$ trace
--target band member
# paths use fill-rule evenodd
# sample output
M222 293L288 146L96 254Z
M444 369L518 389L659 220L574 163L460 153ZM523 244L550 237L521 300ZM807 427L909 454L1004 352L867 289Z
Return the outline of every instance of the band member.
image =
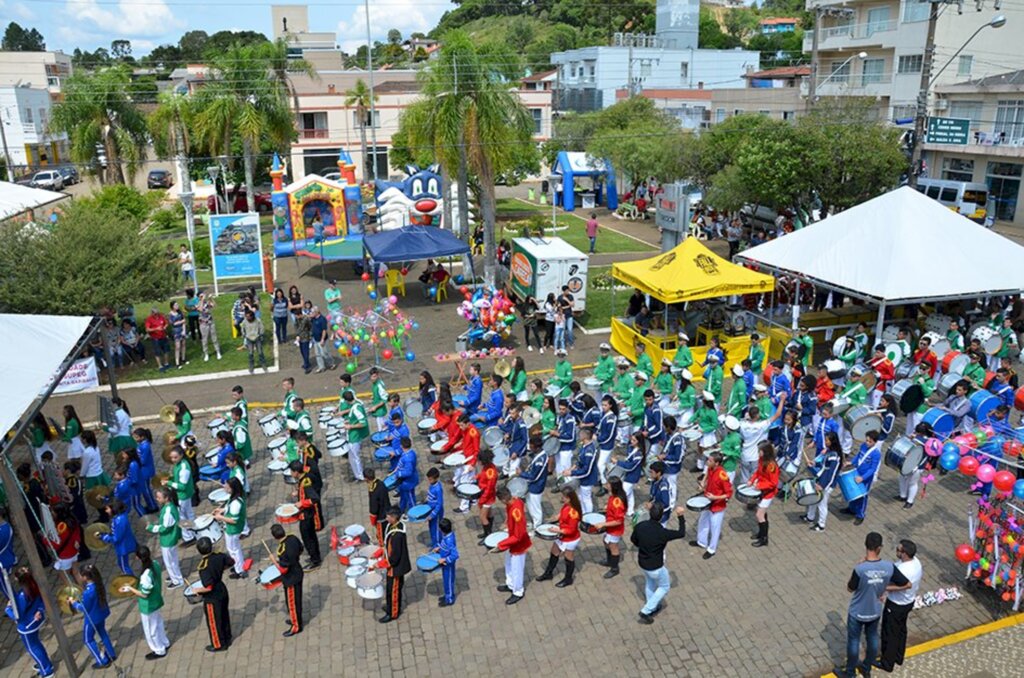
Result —
M236 478L230 478L226 484L231 495L223 508L214 509L213 515L216 520L224 525L224 534L225 546L234 563L234 571L229 575L230 579L248 578L248 573L245 567L245 559L240 540L243 529L246 523L247 504L242 483Z
M298 397L294 389L295 385L295 380L291 377L285 377L281 383L281 387L285 394L282 408L279 414L286 419L290 420L294 419L296 415L296 411L294 406L294 402Z
M531 529L534 529L543 522L543 513L541 501L546 484L548 473L548 456L543 447L543 440L541 436L535 435L530 438L529 444L532 457L528 467L517 475L528 482L528 491L526 499L526 508L530 517Z
M10 584L10 577L17 562L17 556L14 549L14 533L10 523L0 514L0 592L10 601L14 596L13 590L9 588Z
M1009 383L1010 373L1006 368L999 368L996 372L996 376L989 385L989 391L999 398L1003 406L1011 409L1014 405L1015 395L1014 390Z
M417 454L412 448L412 440L408 437L403 437L400 442L402 451L399 461L394 473L398 482L399 500L399 507L404 514L416 503L415 496L415 491L420 479L417 467Z
M455 574L456 576L455 565L459 557L456 541L451 520L442 517L438 526L441 536L439 544L432 549L439 557L439 562L442 567L442 580L444 593L439 600L439 607L446 607L454 604L456 597Z
M177 512L180 512L180 520L194 522L195 516L191 499L197 494L195 482L199 474L193 472L192 464L184 457L182 451L176 447L171 449L169 455L173 466L170 477L164 481L165 486L173 490ZM190 529L183 529L181 534L186 544L195 539L194 532ZM172 570L168 567L169 576ZM161 505L158 498L158 505Z
M402 610L402 595L404 584L404 578L411 570L404 523L401 520L401 510L393 507L387 511L387 528L385 536L384 553L381 559L371 567L387 568L385 595L385 614L378 621L383 624L399 618Z
M904 474L901 469L899 480L899 498L905 502L904 509L909 509L913 507L919 489L921 476L929 461L928 455L922 455L920 462L910 474ZM914 442L923 447L928 439L933 434L930 426L922 422L916 426L913 438Z
M20 567L14 571L14 578L18 582L20 589L6 607L5 614L16 622L17 630L40 678L51 678L54 674L54 668L45 648L39 638L39 632L46 620L44 604L37 583L27 567Z
M364 472L364 479L366 483L369 497L369 518L371 527L375 528L376 540L379 545L384 545L384 530L387 512L391 507L390 495L382 481L376 479L374 470L368 467Z
M491 376L489 383L491 391L488 401L482 410L477 413L470 413L471 422L480 422L482 426L488 427L497 425L501 418L504 408L504 393L502 389L503 378L496 374Z
M731 416L725 416L724 427L726 432L719 448L723 458L722 466L725 470L730 482L735 482L735 476L741 462L743 451L743 439L740 432L741 423L738 418ZM700 472L697 468L691 472Z
M432 550L440 545L441 537L439 523L444 517L443 490L440 480L440 474L437 468L432 468L427 471L427 476L429 484L425 503L431 508L427 518Z
M514 605L524 598L524 573L526 554L532 543L526 528L525 512L522 500L513 496L507 488L503 486L497 490L497 498L506 505L506 526L509 536L500 542L492 551L496 552L505 551L505 584L497 587L498 592L506 592L511 595L506 600L506 605Z
M353 477L353 483L363 478L363 468L361 460L361 442L370 435L368 417L363 405L355 399L355 394L350 389L343 391L342 402L347 414L345 414L346 422L344 426L348 433L348 446L349 450L348 457Z
M662 443L664 439L663 416L660 406L655 401L655 392L648 388L643 395L644 402L643 419L643 435L647 439L649 452L654 456L660 454Z
M248 430L248 423L243 412L242 408L236 405L231 411L232 428L231 431L235 450L240 454L247 467L249 464L253 453L251 437Z
M130 565L130 559L135 553L138 546L132 530L128 508L121 500L113 499L106 509L110 518L111 532L98 535L104 543L113 544L118 566L123 574L133 576L133 572Z
M638 342L635 347L636 359L636 370L643 373L650 379L653 375L654 370L652 361L650 357L646 352L646 345L642 342Z
M83 613L83 642L95 659L93 669L107 668L116 658L116 653L104 623L110 614L102 578L95 566L90 564L83 568L82 578L85 583L80 601L68 597L68 604L75 610ZM96 640L97 634L104 647L100 648Z
M722 454L715 452L708 457L707 470L700 484L700 489L706 498L712 501L709 507L701 511L698 526L697 539L690 544L706 549L702 559L708 560L715 555L717 548L727 503L734 491L725 471L721 466L722 460Z
M734 378L728 399L724 411L726 415L742 416L748 404L750 396L747 391L747 386L744 376L745 372L740 365L735 365L732 370Z
M229 596L227 588L222 580L224 571L234 565L232 558L220 552L214 552L211 540L205 536L197 540L196 548L201 557L198 568L201 587L195 590L202 596L205 619L210 637L210 644L205 648L209 652L219 652L228 649L232 642L232 635L229 612Z
M465 456L465 464L454 471L453 476L453 484L472 483L476 480L476 466L480 452L480 431L470 423L468 415L462 414L457 419L457 435L450 438L450 443L444 447L452 446L451 451L458 450ZM462 499L456 513L465 513L470 509L471 501L467 499Z
M833 416L833 405L829 402L825 402L819 409L819 416L817 424L815 425L812 437L817 456L825 453L826 447L827 437L830 432L838 437L841 431L840 423Z
M864 520L866 513L869 493L881 464L881 448L878 431L870 431L865 434L865 442L861 444L860 450L851 462L850 467L856 468L856 481L865 485L867 492L864 496L850 502L848 507L841 510L842 513L855 515L854 525L860 525Z
M59 504L55 507L53 516L56 524L56 540L43 536L46 542L56 554L57 558L54 564L54 569L65 572L69 570L76 581L80 581L81 577L76 564L79 557L79 553L83 540L82 528L71 512L69 507L63 504Z
M759 446L759 466L749 481L750 486L755 488L761 492L761 497L757 505L756 516L758 531L753 544L754 547L768 546L768 536L769 526L767 512L778 490L780 472L774 447L770 442L764 441Z
M392 411L389 417L389 422L386 429L391 450L389 459L390 471L394 472L397 467L403 451L401 444L402 439L410 436L410 432L408 427L404 421L403 414L400 409L396 411Z
M983 362L983 352L979 349L968 351L971 363L964 369L962 377L968 381L972 388L979 389L983 387L986 376L986 371Z
M596 429L596 436L599 453L597 464L602 485L606 478L606 470L616 442L618 411L618 405L611 396L605 395L601 402L601 412Z
M527 450L529 436L527 427L522 417L522 405L514 402L509 409L508 424L508 430L505 434L505 439L509 454L508 474L513 475L518 471L521 461Z
M828 514L828 502L838 478L838 474L842 464L842 450L838 432L829 430L824 436L823 446L813 464L808 459L808 464L815 476L816 489L822 494L817 504L809 505L803 520L811 524L814 531L824 531ZM832 406L828 406L830 414Z
M151 482L156 473L152 445L152 434L148 428L136 428L132 434L141 466L141 497L144 509L147 514L156 512L158 508L153 493Z
M559 441L559 450L555 459L555 474L563 475L570 467L572 454L575 449L577 437L577 422L575 417L570 413L568 400L561 399L558 404L557 434Z
M178 544L181 539L182 531L179 525L179 501L175 490L170 486L161 488L156 491L156 499L160 508L156 522L147 526L147 531L158 535L164 566L170 579L168 590L175 589L183 585L184 581L180 569L177 548Z
M678 427L675 417L667 415L664 420L664 424L668 440L663 454L659 457L665 466L665 476L668 484L670 502L666 505L670 510L675 507L677 498L677 485L678 475L681 470L686 446L682 434Z
M305 571L317 570L321 564L321 556L317 534L324 526L325 522L322 510L321 497L315 486L312 478L307 474L301 461L294 461L289 468L291 475L297 482L297 488L292 495L297 498L296 507L301 510L300 527L300 532L305 550L309 556L309 560L306 564Z
M924 414L931 406L928 400L935 390L935 381L934 377L929 377L925 366L920 364L913 378L914 383L921 388L923 397L921 405L916 411L906 413L907 431L907 435L913 435Z
M561 488L562 506L558 519L559 537L552 545L547 565L543 573L536 577L536 581L546 581L552 579L554 571L560 556L564 555L566 563L565 577L557 583L556 587L563 588L573 585L575 566L575 551L579 543L581 535L579 528L579 524L582 514L580 501L574 490L568 487Z
M154 561L149 548L143 544L134 552L140 563L140 574L137 588L129 585L124 585L122 589L135 595L137 599L144 636L151 651L145 655L145 660L156 660L165 658L170 642L167 636L161 610L164 604L161 590L163 582L162 577L162 569L158 562Z
M483 390L483 382L480 375L481 369L479 363L475 363L470 366L470 377L469 381L464 388L466 392L465 399L465 406L464 410L466 414L471 415L475 414L479 408L482 400Z
M478 535L479 545L483 545L486 538L493 531L493 522L490 514L496 498L497 484L499 473L493 462L493 450L481 450L478 457L481 464L481 471L477 478L481 493L478 500L479 516L483 532Z
M706 390L702 395L702 405L696 412L696 423L702 435L698 442L702 453L697 458L697 470L704 470L707 457L711 448L718 444L717 432L719 424L714 394Z
M236 407L241 411L241 419L248 427L248 404L244 396L244 388L240 385L236 385L231 388L231 393L234 403L232 410Z
M919 370L925 372L929 378L934 378L938 367L938 359L931 347L931 338L927 336L923 336L919 339L917 350L913 353L912 360L914 364L918 366Z
M965 430L969 429L973 427L973 421L970 416L971 404L968 398L968 394L971 388L970 383L967 379L962 379L955 383L952 391L943 403L942 408L946 410L953 415L955 423L955 428Z
M299 539L293 535L287 535L282 525L275 524L271 526L271 535L277 542L277 547L273 557L274 562L281 574L281 583L284 589L289 618L289 628L283 633L283 637L290 637L303 631L302 599L302 588L304 573L300 563L300 558L303 548Z
M580 486L579 499L583 508L583 513L589 513L593 511L593 502L592 495L593 487L599 484L599 476L597 468L597 450L590 431L585 429L581 434L581 444L580 453L575 466L570 470L564 471L563 475L578 479Z
M613 578L619 574L620 544L625 528L626 509L628 501L621 478L617 477L610 477L607 482L607 489L609 493L609 498L605 508L605 520L597 527L605 531L603 541L605 546L606 558L601 564L609 568L603 578L608 579Z
M614 358L610 354L611 349L610 345L606 343L602 343L599 347L600 355L596 363L594 373L594 377L601 381L600 392L607 393L612 390L616 371Z
M650 499L646 502L645 507L649 512L653 503L659 503L664 507L666 507L666 511L662 518L662 525L666 524L670 513L668 510L668 503L671 498L671 493L668 480L665 476L665 464L661 461L655 461L650 465L649 474L651 482L651 490Z
M627 514L631 516L635 515L635 505L634 488L643 476L646 451L644 438L635 433L630 436L629 452L625 459L615 461L616 465L626 471L623 480L623 488L627 498Z

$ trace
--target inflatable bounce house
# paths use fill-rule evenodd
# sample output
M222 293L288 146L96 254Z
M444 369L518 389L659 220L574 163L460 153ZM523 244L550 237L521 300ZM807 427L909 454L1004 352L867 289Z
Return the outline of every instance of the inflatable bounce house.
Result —
M414 165L406 166L407 179L398 182L379 180L375 182L375 198L378 209L380 230L384 231L397 229L407 225L434 226L442 226L443 188L438 164L434 164L424 169Z
M274 253L276 257L305 256L324 261L361 260L363 256L361 194L355 178L355 166L347 152L342 149L337 162L341 178L340 182L326 179L315 174L311 174L287 186L281 186L285 168L275 152L270 173L273 183L273 191L271 196L273 219Z

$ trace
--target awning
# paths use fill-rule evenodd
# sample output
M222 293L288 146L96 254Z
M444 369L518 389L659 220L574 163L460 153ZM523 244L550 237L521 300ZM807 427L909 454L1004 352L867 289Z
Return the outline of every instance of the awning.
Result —
M0 391L0 433L9 431L49 385L64 361L79 342L92 321L91 317L68 316L0 314L0 374L4 376Z
M421 260L466 254L470 253L470 246L450 232L435 226L407 226L402 228L364 236L364 245L369 257L378 262L397 262Z
M774 278L734 264L718 256L695 238L687 238L684 242L668 252L643 260L612 265L613 277L667 304L734 295L770 292L774 287Z

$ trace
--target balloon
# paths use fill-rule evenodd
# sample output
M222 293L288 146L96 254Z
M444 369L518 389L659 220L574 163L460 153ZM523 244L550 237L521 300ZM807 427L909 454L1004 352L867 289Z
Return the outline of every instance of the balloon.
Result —
M1015 498L1020 499L1024 499L1024 479L1020 479L1014 483L1012 491Z
M371 300L375 300L377 297L378 296L376 292L374 291L370 291L369 293L369 297Z
M996 473L993 482L994 487L1001 492L1010 492L1013 488L1016 481L1015 474L1009 471L1003 470Z
M973 476L977 473L980 463L976 458L969 456L965 456L961 458L958 466L961 473L968 476Z
M350 374L354 373L356 370L356 365L354 362L350 362L346 364L346 371Z
M432 297L436 295L437 291L437 287L436 286L432 286L428 288L428 294Z
M405 332L405 327L401 326L399 326L395 332L398 337L402 337Z
M395 304L399 301L396 295L391 295L388 299L388 300L391 304Z
M355 345L351 347L351 351L353 355L357 355L361 352L361 347L357 345Z
M369 281L370 279L370 275L368 272L364 272L361 276L361 280L365 281Z
M464 295L470 294L469 293L469 289L467 286L463 285L464 286L459 287L459 292Z
M974 549L970 545L965 543L958 546L955 551L955 555L958 561L964 564L971 562L975 559L977 555Z
M980 445L984 444L988 438L987 434L982 430L978 430L973 433L973 437L975 438L977 444Z
M415 355L412 351L408 351L407 353L406 351L405 357L408 362L413 362L415 359Z
M402 267L400 270L400 271L403 276L405 276L408 274L409 270L407 267Z
M992 482L996 474L996 468L990 464L986 463L977 467L976 472L977 479L983 483L987 483Z
M932 437L927 440L925 444L925 451L928 456L933 457L941 456L942 450L942 445L939 439Z
M945 450L938 461L944 470L951 471L957 468L960 458L958 451L946 452Z
M391 360L393 356L394 355L392 350L388 348L387 348L382 351L381 356L386 360Z
M384 278L385 274L385 270L379 268L377 276L379 280L380 279Z
M420 326L418 322L413 322L412 324L412 328L413 330L417 330L421 327Z
M367 292L371 292L374 291L374 285L370 284L371 285L367 285L366 288Z
M955 442L949 441L942 445L942 455L955 454L959 457L960 451L959 447Z

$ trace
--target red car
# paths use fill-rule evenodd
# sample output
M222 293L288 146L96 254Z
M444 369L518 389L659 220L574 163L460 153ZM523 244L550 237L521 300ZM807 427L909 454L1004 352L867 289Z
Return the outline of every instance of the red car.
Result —
M231 213L248 212L247 199L247 192L245 187L240 187L235 191L228 193L229 197L232 201L232 206ZM255 204L257 212L262 213L268 213L272 211L271 196L270 192L263 192L257 191L255 197ZM207 207L211 213L226 213L229 211L224 208L224 199L222 195L213 196L212 195L207 198Z

